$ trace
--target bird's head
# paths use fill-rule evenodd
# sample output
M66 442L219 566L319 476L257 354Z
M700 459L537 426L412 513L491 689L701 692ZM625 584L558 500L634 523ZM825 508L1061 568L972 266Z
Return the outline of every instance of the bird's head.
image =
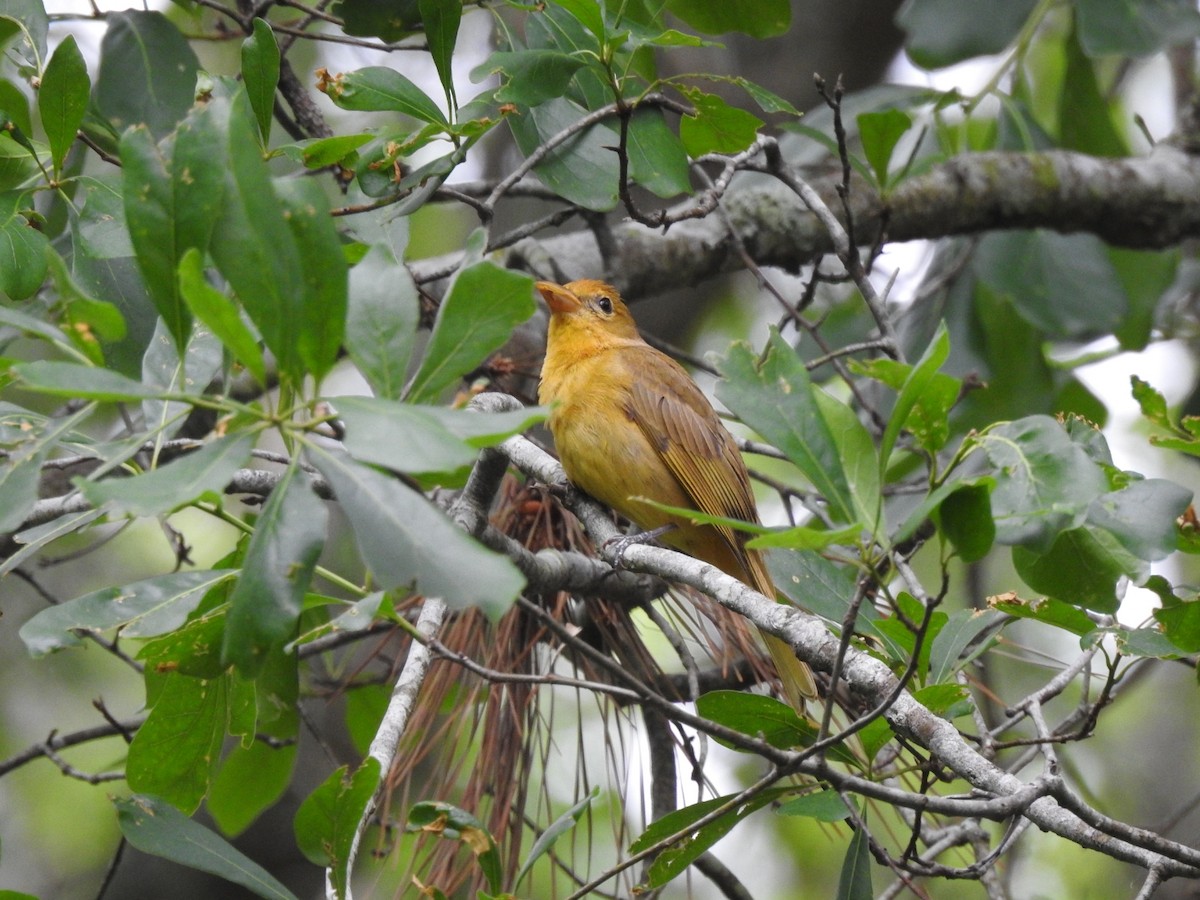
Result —
M542 281L535 285L551 310L551 341L559 334L589 334L595 340L627 339L640 340L634 321L627 307L614 287L598 280L582 279L563 285Z

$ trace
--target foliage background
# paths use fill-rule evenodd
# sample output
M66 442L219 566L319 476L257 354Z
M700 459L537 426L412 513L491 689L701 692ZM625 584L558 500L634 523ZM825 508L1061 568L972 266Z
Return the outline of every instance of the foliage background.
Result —
M971 223L947 229L947 217L921 220L919 198L902 193L941 160L997 148L1030 152L1059 148L1105 157L1146 154L1148 141L1132 116L1151 108L1149 135L1161 142L1179 123L1174 110L1185 109L1192 90L1197 18L1186 4L1163 3L1121 21L1117 3L1009 3L1000 14L989 4L793 4L785 32L768 38L767 14L783 15L779 3L728 4L739 25L760 34L719 36L725 48L661 46L659 75L705 72L745 75L796 107L815 110L782 139L789 159L815 181L836 182L838 164L829 154L831 121L812 88L811 71L823 73L830 85L840 73L850 93L846 121L855 130L859 110L880 113L870 127L903 131L894 154L887 137L867 138L867 151L850 139L864 163L855 172L858 187L886 186L896 209L888 235L904 241L962 232L973 236L902 254L888 244L875 264L875 284L882 289L894 268L901 273L892 296L915 304L897 319L912 361L919 358L938 318L947 318L953 352L946 370L959 377L975 371L989 382L989 390L972 392L956 412L955 433L1034 413L1073 410L1101 423L1127 392L1123 378L1110 375L1083 383L1075 377L1079 360L1116 357L1163 390L1173 405L1192 409L1194 315L1188 212L1195 200L1149 213L1113 201L1099 226L1066 203L1039 213L1042 219L1005 219L1004 202L976 211L963 202L964 213L978 215ZM2 140L6 212L2 235L13 253L4 269L6 357L16 363L45 358L101 366L139 381L176 377L172 353L190 339L189 312L205 301L202 276L180 282L178 272L207 265L214 282L240 297L251 322L277 359L282 386L271 403L248 412L221 406L233 435L258 431L264 409L286 408L288 396L304 401L312 392L302 376L329 372L321 392L328 398L361 391L361 381L336 354L342 340L340 305L394 301L392 293L371 294L371 284L406 290L398 253L420 274L429 275L453 252L481 255L482 245L468 237L480 221L477 213L452 196L412 199L409 218L388 219L397 207L339 218L338 229L355 242L346 262L322 214L312 215L309 228L289 231L297 246L286 264L279 264L272 242L284 218L277 208L253 206L264 195L252 122L263 128L271 105L245 98L229 78L271 68L263 30L253 31L249 52L244 43L250 10L210 3L167 5L159 17L94 17L85 10L50 19L47 44L31 62L18 26L2 31L8 41L1 100L9 122L34 143L25 147L15 130ZM0 694L4 700L0 755L6 760L56 730L67 732L101 722L91 702L99 697L118 719L136 716L155 686L132 676L125 661L97 646L31 658L16 631L52 598L59 601L171 571L179 558L173 532L184 534L194 568L212 567L238 547L239 530L211 512L229 466L219 462L198 480L188 508L169 514L170 530L155 520L183 498L168 496L161 508L143 508L144 499L92 494L92 502L114 502L142 516L86 555L70 556L96 543L95 530L65 537L43 549L57 564L33 569L33 581L9 571L2 582L4 619L0 621ZM1186 713L1194 705L1194 667L1186 659L1133 666L1120 684L1119 701L1103 711L1091 740L1064 748L1061 761L1091 802L1111 815L1194 845L1195 717ZM109 793L127 794L123 780L92 785L64 776L50 761L42 758L0 778L4 825L0 838L0 887L48 897L93 896L121 835ZM287 56L300 83L333 135L371 134L371 143L358 145L359 160L347 164L358 176L344 196L328 173L298 178L308 161L299 149L279 154L271 163L271 174L298 186L279 190L290 220L308 208L372 203L361 191L389 193L388 166L366 168L370 154L387 154L386 138L419 134L422 121L431 126L429 137L443 128L439 115L408 96L382 113L343 94L338 105L310 88L319 67L335 75L371 66L392 65L422 85L431 105L445 111L437 68L424 48L383 57L371 49L298 40ZM122 201L119 177L101 156L120 157L128 179L136 168L155 184L153 140L122 136L125 126L147 116L155 140L169 134L192 106L196 73L188 66L158 71L148 82L128 44L105 52L101 42L116 37L147 42L151 58L170 64L194 54L196 67L209 74L214 119L223 108L228 120L200 122L196 133L225 143L218 147L197 142L190 152L217 154L246 188L243 210L223 209L214 240L191 236L202 258L185 260L189 236L181 225L166 242L162 219L138 219ZM301 732L296 761L279 806L270 808L236 840L239 847L297 894L313 895L321 890L322 871L299 855L291 832L294 809L341 763L358 764L386 691L378 686L346 694L330 687L353 671L351 662L341 659L319 666L303 685L315 697L302 707L319 742L287 715L275 723L283 733ZM639 258L631 240L613 273L632 300L640 323L669 340L723 353L732 338L749 335L756 349L765 343L767 321L776 321L775 301L757 289L752 275L726 275L732 255L704 248L713 270L651 250ZM751 872L740 871L755 896L769 896L776 880L803 877L806 891L832 896L850 838L845 829L831 833L802 818L759 815L742 824L721 847L721 854L733 865L753 853ZM1132 896L1143 877L1140 871L1055 839L1037 840L1030 834L1009 857L1007 868L1012 896L1110 896L1114 885ZM1078 654L1078 639L1038 622L1018 622L1006 628L1003 643L989 651L974 675L1006 702L1027 695ZM902 47L913 62L928 69L990 53L1009 53L982 63L1002 75L979 90L960 85L961 95L940 105L915 91L882 88L855 94L878 84ZM593 275L604 269L592 234L569 227L567 236L552 240L547 228L498 259L501 263L546 277ZM1109 422L1118 466L1195 485L1195 472L1183 456L1149 448L1147 433L1166 434L1162 422L1153 427L1139 416ZM170 879L177 894L191 887L197 896L241 895L223 882L207 882L129 848L107 895L135 895L142 886ZM468 58L471 42L481 49L497 27L512 27L531 11L497 4L494 11L467 9L454 58L453 84L464 104L479 86L469 73L484 57ZM477 297L504 295L512 300L496 321L471 326L506 336L528 313L529 284L502 270L475 269L476 284L461 275L460 304L466 309ZM820 333L836 348L868 337L873 325L855 292L837 284L821 286L813 313L825 315ZM963 605L1011 589L1027 595L1005 553L995 553L979 564L950 566L953 603ZM54 372L27 369L5 389L5 401L41 412L63 412L63 403L90 387L77 379L56 385ZM469 179L502 179L547 136L541 132L519 151L506 134L505 123L467 152ZM398 396L406 374L371 354L369 319L346 325L349 354L377 393ZM320 564L355 581L361 577L362 556L378 571L380 561L354 542L354 529L334 511ZM119 736L82 745L67 756L70 765L88 773L123 769L126 745ZM190 344L189 356L199 367L228 365L234 355L251 375L259 363L231 324L224 356L214 342ZM496 206L489 234L494 237L546 215L545 198L522 198L515 196ZM478 375L476 357L444 377L430 364L417 379L416 399L449 401L466 373ZM297 500L281 521L307 524L280 538L290 546L312 544L325 507ZM602 183L574 171L554 186L578 204L604 207ZM704 89L779 126L789 117L767 115L737 86L699 80ZM110 439L120 433L121 417L114 404L104 403L86 424L92 440ZM714 769L731 789L754 768L742 758L714 748ZM278 643L269 633L251 629L244 644L227 652L250 671L259 652ZM1192 599L1193 564L1178 557L1157 568L1175 584L1178 597ZM434 318L430 300L455 296L433 279L423 305L412 290L406 314L430 327ZM26 478L7 476L3 485L16 516L5 528L18 526L28 511ZM133 385L90 385L104 401L121 396L152 422L156 407L144 407ZM8 0L0 12L30 30L42 5L31 0ZM284 437L262 433L260 446L288 454L308 433L280 427ZM770 279L786 297L799 297L811 272L809 268L792 277L771 269ZM1120 617L1127 626L1142 624L1148 614L1146 592L1133 592ZM398 871L392 859L363 877L381 895L391 888ZM449 481L445 465L414 466L410 473L423 487ZM607 817L617 817L616 800L608 795L592 809L594 833L606 834ZM288 40L280 27L298 21L296 10L281 5L265 11L276 30L274 40ZM935 552L913 560L923 582L936 584L941 572ZM395 436L378 432L350 450L369 462L395 462L371 458L367 444L386 446ZM506 348L519 373L535 370L527 343ZM556 814L576 799L570 778L552 787ZM1120 197L1121 177L1097 171L1095 189ZM294 302L287 317L251 309L256 299L266 310L275 291L279 302ZM401 37L373 20L366 23L364 42ZM879 220L868 203L859 235L869 243ZM1069 233L996 231L978 238L990 229L1035 224ZM936 896L959 896L960 884L932 882L925 889ZM793 268L811 261L802 250L782 249L778 255ZM324 281L304 269L305 259L322 260L333 275ZM883 113L892 108L911 111L918 124L910 129ZM388 674L399 645L372 647ZM706 881L676 882L669 890L706 895ZM278 123L267 132L269 146L280 147L291 142ZM741 206L732 194L726 206L732 213L764 206L753 196ZM235 519L268 512L228 502L227 508ZM438 156L428 151L403 162L405 174ZM204 186L183 198L177 211L202 205ZM556 725L571 733L567 702L556 704ZM367 12L370 5L344 3L334 14L350 17ZM207 387L208 373L191 385L176 380L174 386L192 395ZM20 435L5 434L14 462L25 450ZM610 720L594 720L586 709L582 729L590 736ZM267 772L251 761L241 791ZM78 61L62 50L66 36L74 36L81 50ZM79 112L80 65L89 73L83 112ZM1093 231L1131 250L1106 247L1079 231ZM784 520L783 508L764 497L764 509L777 522ZM1188 882L1170 882L1161 894L1187 895ZM354 433L353 404L335 403ZM145 368L145 348L156 342L162 355ZM416 350L413 359L442 360L436 341L434 351ZM1161 348L1158 357L1129 357L1149 344ZM213 420L200 418L186 427L205 435ZM610 215L610 227L624 240L620 210ZM154 336L155 311L174 324ZM732 124L715 115L716 129L745 127L731 114ZM62 331L40 333L23 315ZM64 490L62 482L41 486L45 497ZM349 289L339 288L338 265L349 273ZM257 239L264 255L254 260L246 250ZM302 110L291 108L289 118L309 127ZM600 845L596 857L605 865L613 848ZM337 478L335 462L320 467L329 480ZM653 190L654 177L644 171L634 175ZM637 202L645 209L657 202L641 191ZM787 233L788 228L763 221L763 230ZM504 604L500 588L481 599ZM785 478L785 466L766 463L772 473ZM690 237L685 222L667 233ZM1159 647L1145 657L1180 655ZM59 106L38 105L47 95L59 98ZM475 137L467 126L459 138L468 143ZM60 60L57 73L46 70L50 59ZM323 146L335 158L345 147ZM481 357L486 338L471 345ZM1181 445L1191 442L1185 432L1174 435ZM472 116L463 113L453 124L470 123ZM29 87L35 76L41 84L37 95ZM90 147L74 139L79 127ZM172 153L185 152L177 135ZM514 99L519 106L530 101L526 93ZM70 269L55 269L55 255ZM856 198L878 196L866 188ZM672 5L681 15L689 4ZM231 460L245 449L234 445ZM1071 692L1063 710L1078 698Z

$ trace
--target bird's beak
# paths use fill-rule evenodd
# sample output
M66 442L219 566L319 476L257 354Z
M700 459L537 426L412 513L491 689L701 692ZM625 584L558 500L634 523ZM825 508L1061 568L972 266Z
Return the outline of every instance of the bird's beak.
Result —
M550 282L540 281L536 283L536 288L545 300L553 313L567 314L579 310L582 304L576 295L564 287Z

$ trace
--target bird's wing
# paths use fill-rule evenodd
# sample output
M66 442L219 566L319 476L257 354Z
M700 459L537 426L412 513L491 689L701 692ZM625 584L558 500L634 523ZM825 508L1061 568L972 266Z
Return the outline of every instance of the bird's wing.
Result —
M655 379L633 378L626 411L661 454L662 458L698 511L713 515L757 522L757 512L747 472L735 442L699 388L681 367L654 365L653 372L665 382L657 385ZM716 526L719 532L747 571L754 567L738 535L726 526Z

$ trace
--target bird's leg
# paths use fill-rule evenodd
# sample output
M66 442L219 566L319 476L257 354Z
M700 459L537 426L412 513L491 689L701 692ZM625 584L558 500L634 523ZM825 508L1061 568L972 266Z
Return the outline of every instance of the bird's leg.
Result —
M614 556L613 566L620 569L623 565L623 556L629 547L635 544L651 542L677 527L674 523L668 523L657 528L650 530L627 535L618 536L605 541L601 548L602 553L612 552Z

